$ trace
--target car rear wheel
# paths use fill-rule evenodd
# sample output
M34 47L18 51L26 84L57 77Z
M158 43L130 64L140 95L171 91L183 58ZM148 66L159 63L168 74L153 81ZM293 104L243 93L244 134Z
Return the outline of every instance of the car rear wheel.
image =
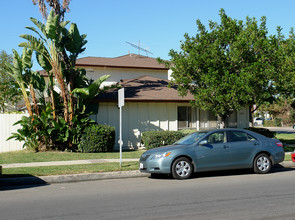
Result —
M261 153L263 154L260 154L255 158L254 163L254 172L260 174L264 174L268 173L271 169L272 163L270 158L267 154Z
M193 172L193 166L191 162L188 158L182 157L177 159L173 162L172 169L172 176L177 179L186 179L190 177Z

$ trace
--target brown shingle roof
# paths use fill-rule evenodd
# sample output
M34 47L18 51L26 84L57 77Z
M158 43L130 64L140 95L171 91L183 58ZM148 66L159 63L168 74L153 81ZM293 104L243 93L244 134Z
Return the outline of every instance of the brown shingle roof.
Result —
M177 88L175 87L168 88L169 80L161 79L149 76L144 76L133 79L123 80L118 84L125 88L125 101L128 102L188 102L194 99L193 95L189 94L185 97L178 96ZM118 89L112 89L96 97L93 101L95 102L99 102L103 101L108 102L117 102L118 98Z
M81 58L76 60L76 66L79 67L104 67L121 68L125 68L146 69L164 70L168 70L169 69L164 66L166 65L160 64L158 63L157 59L149 57L133 54L130 54L126 55L113 58L97 57L89 57ZM48 73L44 70L40 70L42 71L38 71L41 75L46 76L48 76Z
M77 67L82 66L104 67L123 68L135 68L152 69L169 70L163 64L159 64L157 60L157 59L149 57L138 55L133 54L129 54L127 55L121 56L113 58L97 57L88 57L77 59L76 64Z

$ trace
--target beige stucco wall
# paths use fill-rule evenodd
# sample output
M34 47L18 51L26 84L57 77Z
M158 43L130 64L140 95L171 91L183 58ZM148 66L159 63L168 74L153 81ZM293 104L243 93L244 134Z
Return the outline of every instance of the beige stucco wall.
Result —
M125 105L122 109L122 127L123 146L131 148L137 148L141 147L140 142L142 132L153 130L177 130L177 103L125 103ZM91 117L95 120L100 124L106 124L116 127L116 140L118 140L119 132L119 110L116 103L99 103L99 109L97 115ZM118 144L116 141L116 147Z

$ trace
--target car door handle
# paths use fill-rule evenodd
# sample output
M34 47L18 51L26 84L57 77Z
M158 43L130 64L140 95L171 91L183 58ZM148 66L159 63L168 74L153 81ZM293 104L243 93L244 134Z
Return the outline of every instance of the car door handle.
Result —
M228 145L224 145L224 149L229 149L230 147Z
M256 146L260 144L258 142L254 142L255 147Z

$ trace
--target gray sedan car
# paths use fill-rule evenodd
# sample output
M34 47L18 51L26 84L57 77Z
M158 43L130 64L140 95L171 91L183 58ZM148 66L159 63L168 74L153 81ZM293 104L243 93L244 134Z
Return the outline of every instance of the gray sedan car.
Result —
M272 165L282 162L285 156L283 145L279 140L266 137L254 132L242 129L217 129L197 132L184 137L172 145L148 150L141 155L140 160L140 171L153 174L172 174L173 177L179 179L187 179L195 172L223 170L249 168L253 168L255 173L263 174L268 173L271 169Z

